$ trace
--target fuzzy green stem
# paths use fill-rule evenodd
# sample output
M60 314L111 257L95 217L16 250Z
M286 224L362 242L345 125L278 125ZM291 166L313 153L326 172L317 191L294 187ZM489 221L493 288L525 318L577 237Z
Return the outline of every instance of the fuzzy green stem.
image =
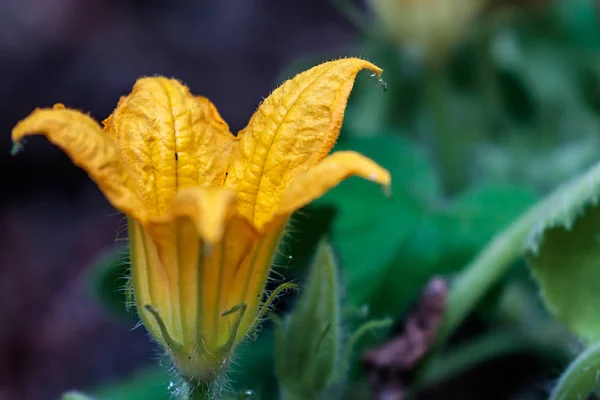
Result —
M393 320L389 318L379 320L372 320L367 322L362 325L353 333L343 349L342 358L341 358L343 365L349 365L352 357L353 351L355 351L357 345L362 338L369 332L388 328L392 326ZM342 369L340 369L341 374ZM338 378L341 379L341 376Z
M442 171L444 188L447 193L454 193L464 187L467 178L464 160L467 141L462 131L459 137L452 127L451 108L451 103L448 98L448 90L445 63L440 60L434 60L427 65L425 79L427 101L434 123L434 128L432 132L431 145L436 158L439 164L439 170Z
M433 358L427 364L425 369L421 371L417 381L417 388L422 388L437 384L450 378L458 375L476 366L484 363L492 359L508 354L512 354L529 348L529 343L522 336L514 332L502 330L488 333L482 335L465 344L461 345L447 353Z
M211 386L212 386L210 382L194 382L188 384L188 394L186 400L213 400L214 398L212 394Z
M558 210L564 212L565 195L570 199L571 209L588 201L597 193L598 184L593 178L600 173L600 163L593 167L584 175L559 187L552 193L532 207L511 225L496 236L462 272L453 283L449 296L446 315L438 337L438 344L442 343L448 338L485 294L523 253L526 247L529 236L533 231L535 226Z
M448 301L447 313L443 324L440 330L439 341L445 341L462 322L468 314L490 288L522 254L525 242L533 226L538 219L539 209L535 207L494 238L483 250L463 271L457 279L453 282Z
M493 134L493 132L504 127L505 123L502 113L501 95L498 81L497 80L491 47L491 37L494 32L484 32L476 38L477 64L478 80L482 102L481 107L481 124L480 131L474 133L478 135L477 139L482 139L483 133Z
M562 375L551 395L549 400L584 400L598 388L600 376L600 343L599 341L585 351L576 358Z

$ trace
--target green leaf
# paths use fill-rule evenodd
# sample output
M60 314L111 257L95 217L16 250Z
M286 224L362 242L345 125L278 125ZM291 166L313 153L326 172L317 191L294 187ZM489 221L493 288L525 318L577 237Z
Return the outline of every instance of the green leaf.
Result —
M527 258L540 287L545 304L551 312L577 334L590 343L600 340L600 318L596 307L600 302L600 208L597 203L600 192L600 164L586 174L564 186L548 199L540 210L541 217L532 235L527 247Z
M373 312L376 316L387 315L399 316L431 276L438 274L447 275L458 271L498 232L506 227L535 201L536 197L532 191L522 187L506 185L488 185L470 189L458 197L446 207L439 209L431 209L422 215L419 226L412 234L409 240L402 245L389 265L377 294L371 303Z
M95 394L95 400L145 400L149 399L158 400L169 400L174 397L170 390L171 386L171 382L167 370L159 367L137 371L132 377L121 382L115 383L107 387L99 389Z
M342 336L340 329L341 324L338 273L338 266L331 247L326 241L322 241L319 246L305 284L303 293L299 297L293 309L276 328L275 343L275 369L283 393L287 393L283 398L304 399L316 399L332 385L336 382L337 377L341 375L339 370L344 367L340 360Z
M561 24L578 45L591 50L596 50L600 49L600 21L598 15L597 1L593 0L561 0L556 3L556 13Z
M431 160L424 149L415 142L400 136L400 132L389 131L385 132L378 132L378 137L350 138L342 138L332 151L354 150L370 158L389 170L392 176L392 200L406 198L422 202L434 202L438 200L441 194L439 178ZM353 193L354 188L368 188L370 193L365 194L370 198L385 199L372 183L359 178L353 178L339 185L346 192Z
M372 317L399 316L427 279L436 274L447 274L459 269L496 234L536 200L532 191L519 186L503 185L491 185L479 187L466 192L447 205L442 205L438 180L434 168L422 149L410 141L399 137L385 136L359 139L345 139L337 149L352 149L372 158L392 173L392 200L382 196L375 186L359 179L349 179L316 203L334 206L337 212L331 231L332 242L339 253L348 286L347 301L359 306L365 304L370 305Z
M129 256L128 251L122 250L112 250L101 255L93 262L91 278L91 291L101 304L114 314L124 318L137 321L137 316L133 310L128 310L129 305L132 303L132 289L128 287L130 280L129 266L128 264Z
M470 189L457 197L447 210L446 215L450 215L454 220L457 229L454 233L456 237L466 238L477 247L483 246L496 233L507 226L513 219L517 217L536 201L537 195L531 190L522 186L502 184L489 184Z
M506 227L529 207L534 204L537 197L535 193L526 187L512 185L494 184L489 184L469 189L456 198L447 208L430 216L433 220L432 225L437 226L440 233L435 246L425 247L428 241L421 239L420 253L433 261L448 263L447 272L461 267L491 240L493 236ZM442 270L438 272L446 272Z
M317 245L322 237L330 228L335 215L335 209L330 206L320 206L311 204L294 214L286 228L284 236L281 242L273 264L276 271L284 274L287 280L291 280L300 278L304 276L308 267L313 260ZM274 285L279 284L278 280L275 280Z
M381 280L386 279L385 272L390 262L402 244L408 240L418 226L424 203L437 200L438 194L438 184L436 175L423 151L412 143L399 137L387 136L381 137L347 139L339 144L335 150L351 149L371 158L390 171L392 178L392 199L388 198L372 183L356 178L348 179L316 203L335 206L337 214L331 230L331 238L334 246L340 255L346 281L348 282L347 294L350 302L359 306L367 303L376 290Z
M262 400L272 400L276 399L277 391L277 381L274 374L274 365L273 350L274 336L273 329L270 327L271 323L267 323L265 330L259 333L256 340L247 340L237 349L231 366L227 374L232 386L237 393L243 393L250 390L256 394L256 398Z
M598 378L600 371L600 343L596 343L579 355L571 364L563 374L552 392L549 400L558 400L585 399L600 389Z

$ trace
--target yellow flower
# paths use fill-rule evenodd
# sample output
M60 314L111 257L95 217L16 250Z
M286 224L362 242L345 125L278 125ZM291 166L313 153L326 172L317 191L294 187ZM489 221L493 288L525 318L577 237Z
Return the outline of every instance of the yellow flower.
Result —
M375 15L382 24L384 31L394 40L404 45L412 46L428 57L443 57L466 32L479 12L481 12L488 0L369 0L369 4Z
M86 114L58 105L51 109L38 109L14 128L11 136L16 143L25 136L41 133L67 153L74 163L86 170L113 206L128 215L133 286L138 313L147 329L166 350L184 377L208 381L214 379L226 364L234 348L260 321L263 293L273 257L288 219L293 212L318 197L350 175L358 175L386 186L390 184L389 173L370 160L354 152L343 151L327 156L338 136L348 98L357 73L364 68L380 75L381 69L366 61L350 58L321 64L284 83L261 104L245 129L234 137L210 101L202 97L195 97L178 81L161 77L138 79L130 95L121 98L112 115L103 122L104 129Z

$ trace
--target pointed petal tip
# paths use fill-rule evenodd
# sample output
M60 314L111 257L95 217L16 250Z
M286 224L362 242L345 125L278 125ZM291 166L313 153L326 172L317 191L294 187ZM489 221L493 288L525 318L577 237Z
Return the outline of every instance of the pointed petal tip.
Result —
M368 176L368 180L369 180L380 185L382 188L384 196L389 197L387 198L392 198L391 183L391 176L389 172L381 167L377 165L378 169L374 171Z
M383 73L383 69L374 64L367 60L359 57L347 57L349 58L344 58L337 60L332 61L333 63L337 62L356 66L359 69L367 69L376 75L380 75Z

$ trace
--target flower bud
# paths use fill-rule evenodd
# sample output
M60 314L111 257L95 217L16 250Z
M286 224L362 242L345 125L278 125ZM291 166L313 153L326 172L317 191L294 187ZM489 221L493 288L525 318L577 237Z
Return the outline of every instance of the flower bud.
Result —
M275 348L275 363L276 373L280 381L282 399L318 399L336 382L340 372L341 346L340 310L338 289L337 267L331 247L323 241L319 246L305 286L305 290L300 297L294 309L277 328Z
M479 13L485 4L485 0L368 0L369 5L384 31L391 39L399 44L414 49L425 57L437 57L447 52L463 37L475 16Z

